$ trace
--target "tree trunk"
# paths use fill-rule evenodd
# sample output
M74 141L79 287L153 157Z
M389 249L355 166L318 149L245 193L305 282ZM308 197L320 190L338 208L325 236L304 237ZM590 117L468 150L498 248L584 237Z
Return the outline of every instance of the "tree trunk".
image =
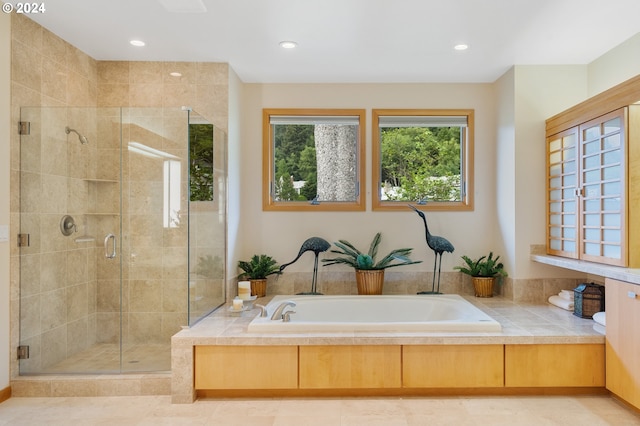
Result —
M357 151L357 127L350 125L318 124L315 128L315 141L317 165L317 193L319 201L355 201L356 197L357 173Z

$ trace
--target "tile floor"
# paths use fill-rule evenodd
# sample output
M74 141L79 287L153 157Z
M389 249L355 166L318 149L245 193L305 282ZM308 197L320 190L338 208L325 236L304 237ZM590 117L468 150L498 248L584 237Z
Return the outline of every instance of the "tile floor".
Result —
M89 374L93 372L102 373L120 373L120 345L103 343L94 345L42 371L34 372L48 374L80 373ZM170 343L164 344L146 344L122 345L122 372L128 372L167 371L171 369L171 350Z
M357 425L376 426L470 425L474 426L495 425L521 426L568 425L640 425L640 416L624 407L608 396L567 396L401 398L251 399L201 399L192 404L171 404L169 396L152 397L12 398L0 404L0 425L191 425L270 426L353 426Z

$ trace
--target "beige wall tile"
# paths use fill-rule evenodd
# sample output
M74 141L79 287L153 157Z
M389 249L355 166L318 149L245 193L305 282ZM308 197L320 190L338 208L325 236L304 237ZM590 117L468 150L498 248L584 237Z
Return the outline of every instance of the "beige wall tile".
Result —
M36 91L40 92L41 88L42 74L42 57L24 44L14 39L12 43L12 56L11 73L13 82L24 86Z
M129 82L132 84L163 84L163 62L134 62L129 62Z
M79 397L96 396L96 382L92 380L73 379L75 380L51 380L51 396L56 397Z

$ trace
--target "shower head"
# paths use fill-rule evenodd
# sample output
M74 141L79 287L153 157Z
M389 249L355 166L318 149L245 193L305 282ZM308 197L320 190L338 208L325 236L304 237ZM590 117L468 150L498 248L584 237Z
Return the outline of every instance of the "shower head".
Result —
M66 134L70 134L72 132L76 134L78 136L79 140L82 144L86 144L88 143L88 139L83 135L81 135L78 131L67 126L65 128L65 132Z

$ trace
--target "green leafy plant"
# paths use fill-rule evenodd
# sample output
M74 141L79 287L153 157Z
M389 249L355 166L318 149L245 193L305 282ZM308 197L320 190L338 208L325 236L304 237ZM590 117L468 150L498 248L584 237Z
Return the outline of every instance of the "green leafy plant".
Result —
M381 241L381 233L377 233L374 237L367 253L362 252L345 240L340 240L334 243L340 250L333 249L329 251L344 256L330 259L322 259L326 266L336 264L345 264L360 270L379 270L397 266L421 263L421 261L414 261L409 258L413 248L403 248L393 250L379 261L375 262L379 245Z
M264 279L268 276L274 274L279 274L281 273L278 265L275 259L267 255L261 254L259 255L253 255L250 261L239 261L238 266L243 272L240 276L244 278L253 279Z
M457 266L453 268L465 274L475 277L486 277L507 276L503 263L499 261L500 255L493 258L493 254L491 251L488 256L483 256L475 260L473 260L465 255L462 258L467 266Z

